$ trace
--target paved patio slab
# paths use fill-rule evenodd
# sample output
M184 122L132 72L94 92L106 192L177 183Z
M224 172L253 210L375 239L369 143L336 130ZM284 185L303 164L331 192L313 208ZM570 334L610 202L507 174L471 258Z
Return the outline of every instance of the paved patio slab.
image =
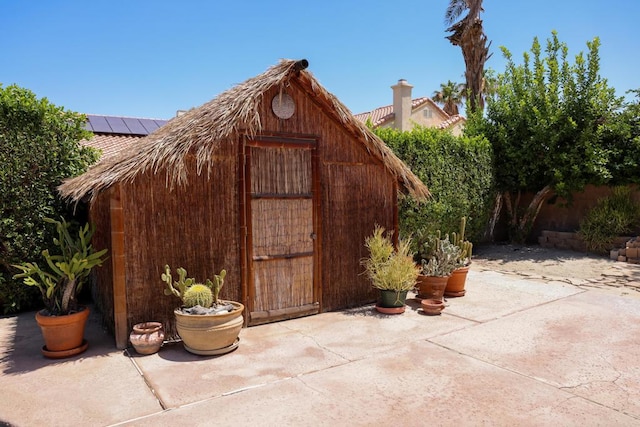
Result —
M640 305L636 299L626 299L595 291L588 291L542 305L487 323L434 338L433 341L453 351L462 353L551 385L555 387L633 416L640 420L640 349L638 338L640 334Z
M288 426L347 425L359 426L382 425L422 426L427 425L454 426L502 425L536 426L558 425L569 426L584 426L600 424L623 426L638 425L638 420L547 384L459 353L454 352L425 341L414 341L397 349L345 364L291 378L170 410L130 423L137 426L178 425L185 422L197 426L215 425L224 426L243 425Z
M570 296L585 291L566 283L533 281L512 276L508 276L492 271L477 271L470 269L466 285L466 296L461 298L449 298L447 307L443 313L458 316L478 322L485 322L496 319L533 307Z

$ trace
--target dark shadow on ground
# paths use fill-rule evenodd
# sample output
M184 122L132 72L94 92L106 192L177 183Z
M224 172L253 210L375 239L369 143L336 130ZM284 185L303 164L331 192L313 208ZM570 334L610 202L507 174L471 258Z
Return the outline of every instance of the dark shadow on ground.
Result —
M590 253L559 249L545 248L538 245L495 244L481 244L473 247L474 258L492 261L499 261L504 264L515 261L547 262L550 261L569 261L589 259L598 260L608 260L607 257Z
M27 312L16 315L0 317L0 375L10 375L33 371L48 366L87 358L100 357L118 350L116 349L114 338L102 328L101 314L90 304L91 312L85 330L85 339L89 342L88 350L78 355L63 359L51 359L43 357L41 350L44 344L40 329L35 320L35 312Z

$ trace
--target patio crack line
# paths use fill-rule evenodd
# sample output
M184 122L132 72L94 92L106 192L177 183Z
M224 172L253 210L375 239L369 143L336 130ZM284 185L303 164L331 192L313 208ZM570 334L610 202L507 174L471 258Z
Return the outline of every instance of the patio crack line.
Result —
M168 409L168 406L162 400L150 383L134 359L130 354L129 349L125 349L125 353L135 368L138 373L142 378L145 384L150 391L158 402L163 411Z
M345 361L345 363L349 363L359 359L352 360L321 344L314 336L296 329L287 327L283 325L283 328L287 329L298 334L303 337L311 339L315 345L319 348L336 356Z
M604 379L600 380L595 380L579 383L576 385L558 387L561 389L591 402L602 405L598 402L592 401L589 397L575 394L574 391L583 387L587 387L592 384L613 384L625 397L625 404L621 407L627 408L630 401L629 391L620 386L618 382L622 377L622 373L603 355L599 357L608 364L615 374L615 378L607 380ZM627 415L637 418L635 415L626 413L623 409L610 408Z
M528 375L513 369L503 366L499 365L494 362L474 356L474 355L462 352L458 350L440 343L431 341L428 339L430 343L444 349L455 353L462 356L467 357L482 363L492 366L501 370L509 372L517 375L554 388L560 390L563 388L560 385L550 382L542 378ZM569 393L573 396L577 396L575 395Z

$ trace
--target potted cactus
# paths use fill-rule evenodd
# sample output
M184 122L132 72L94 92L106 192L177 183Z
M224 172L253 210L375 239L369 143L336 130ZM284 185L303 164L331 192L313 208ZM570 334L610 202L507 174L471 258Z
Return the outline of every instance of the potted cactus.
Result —
M167 285L164 291L165 295L172 295L181 299L182 306L174 310L176 321L176 328L186 350L192 353L200 355L215 355L224 354L236 349L239 342L238 337L244 321L243 317L244 305L239 302L220 300L219 293L223 286L226 275L225 270L214 276L214 282L208 279L203 283L198 283L192 278L187 278L187 271L183 268L177 268L178 280L173 279L170 268L167 264L161 278Z
M366 238L365 245L369 252L369 257L363 259L361 264L365 267L365 272L371 281L373 287L380 290L380 301L376 306L377 311L387 314L398 314L404 312L406 297L409 290L413 289L420 270L413 260L413 254L410 249L411 241L400 239L397 248L394 247L389 234L385 234L385 228L376 225L372 236Z
M44 250L42 254L46 264L41 266L34 262L26 262L13 266L22 271L13 278L22 278L25 285L35 286L40 290L45 308L36 314L36 320L42 332L45 343L41 353L47 358L62 358L74 356L86 350L88 344L84 337L84 331L90 308L78 304L77 296L93 268L101 265L106 259L107 248L96 252L90 243L94 230L88 223L77 228L63 218L59 221L45 217L44 221L55 225L59 237L52 239L56 249Z
M440 237L440 232L438 231L433 235L428 238L423 240L420 261L421 269L421 273L418 279L418 287L417 297L421 299L427 299L442 300L448 279L454 270L459 266L458 262L460 251L459 247L449 241L448 235L443 238Z
M469 241L465 239L466 217L462 217L460 221L460 227L458 232L452 233L452 242L461 249L460 250L457 261L458 266L453 271L447 282L447 285L445 291L445 296L450 297L457 297L464 296L466 292L465 286L467 277L471 262L473 244Z

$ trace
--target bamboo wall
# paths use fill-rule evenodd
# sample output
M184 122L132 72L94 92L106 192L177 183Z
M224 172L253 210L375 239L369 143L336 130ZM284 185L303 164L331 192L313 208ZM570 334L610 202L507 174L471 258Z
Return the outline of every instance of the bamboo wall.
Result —
M220 298L240 301L240 251L238 215L238 193L237 176L234 172L237 167L237 155L234 148L220 155L208 178L206 172L199 176L195 172L195 159L189 159L188 185L168 191L165 185L165 173L143 175L121 189L125 216L125 232L127 307L129 327L138 322L155 320L164 322L167 332L173 333L173 309L179 306L181 302L177 297L165 296L163 292L165 285L161 278L165 263L171 267L173 276L177 278L177 267L184 267L189 275L199 281L211 278L223 268L227 270L226 280Z
M114 320L113 311L114 303L113 299L112 278L113 272L111 260L112 250L110 229L111 225L110 221L109 190L98 196L90 205L89 218L90 222L96 227L95 232L92 238L92 245L96 251L104 249L108 249L108 258L101 267L96 267L92 272L96 280L92 284L92 296L96 307L102 314L103 325L111 332L113 332Z

